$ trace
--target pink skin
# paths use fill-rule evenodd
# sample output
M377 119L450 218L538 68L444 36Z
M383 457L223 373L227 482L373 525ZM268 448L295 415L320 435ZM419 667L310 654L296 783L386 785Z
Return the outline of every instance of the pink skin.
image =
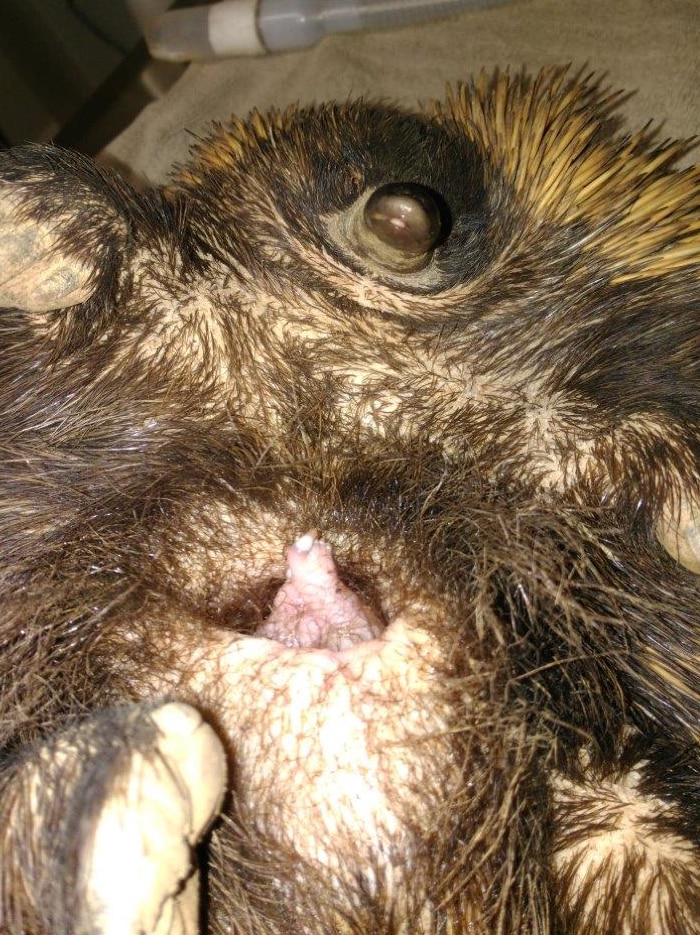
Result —
M341 581L329 546L309 533L297 540L286 552L287 578L275 597L270 615L255 635L274 640L290 648L325 649L340 651L379 636L385 627L364 601Z
M287 578L276 593L269 615L251 636L212 629L198 659L187 650L188 688L217 716L235 753L237 801L245 820L299 855L353 879L374 861L395 879L401 862L408 859L416 827L430 828L435 804L452 776L451 741L444 704L436 697L434 673L441 658L440 647L422 625L434 617L438 609L416 602L382 621L360 596L342 582L329 545L307 533L286 549Z

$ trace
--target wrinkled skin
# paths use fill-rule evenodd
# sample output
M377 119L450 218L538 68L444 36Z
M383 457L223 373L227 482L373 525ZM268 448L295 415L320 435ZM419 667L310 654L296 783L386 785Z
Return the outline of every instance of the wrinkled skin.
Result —
M601 89L556 70L538 77L486 77L423 115L361 103L253 117L215 130L164 190L138 192L78 155L32 146L0 154L1 474L0 929L3 933L158 933L468 933L472 935L675 935L700 931L699 591L700 175L673 167L684 146L624 135Z

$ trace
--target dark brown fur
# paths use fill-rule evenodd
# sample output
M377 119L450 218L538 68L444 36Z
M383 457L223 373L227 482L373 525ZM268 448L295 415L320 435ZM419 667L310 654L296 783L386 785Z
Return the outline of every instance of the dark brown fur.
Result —
M204 924L210 933L466 933L482 935L683 935L700 931L700 594L696 576L667 555L655 532L700 498L700 200L698 171L673 168L684 146L622 133L610 98L593 83L555 71L536 77L486 77L425 115L362 103L297 110L216 129L165 190L139 194L79 156L33 146L0 154L0 196L9 206L4 234L25 222L52 236L52 251L88 281L89 298L66 308L5 308L0 324L1 397L0 585L0 931L56 934L92 930L81 906L79 851L124 756L153 744L147 711L164 693L199 707L229 745L233 776L226 806L200 859L208 867ZM388 615L424 601L432 610L422 625L442 654L435 705L448 710L449 754L415 784L432 817L412 819L412 800L399 806L412 842L400 885L385 885L375 855L339 854L340 871L319 868L260 831L237 797L235 745L227 737L216 683L194 692L182 646L206 649L222 631L253 633L284 574L283 549L309 528L333 544L341 574ZM439 193L451 222L425 273L403 277L354 252L336 223L366 190L393 181L419 184ZM38 806L26 792L26 777L39 750L47 750ZM50 752L67 736L85 756L61 766Z

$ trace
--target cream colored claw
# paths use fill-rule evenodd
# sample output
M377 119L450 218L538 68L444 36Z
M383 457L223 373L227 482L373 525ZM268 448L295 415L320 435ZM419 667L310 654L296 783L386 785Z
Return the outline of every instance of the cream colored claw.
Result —
M673 503L666 506L656 528L657 539L669 554L673 558L691 572L700 574L700 504L690 496L675 498Z
M0 307L14 307L38 312L67 307L86 301L95 289L95 271L92 265L87 265L59 248L55 222L44 222L23 217L18 209L18 198L7 191L7 186L0 183Z
M157 745L159 757L134 755L126 782L112 793L98 821L86 870L86 885L90 931L102 935L197 935L199 929L198 871L193 850L219 810L226 785L226 765L223 749L213 730L203 721L198 712L187 705L170 703L153 712L152 718L161 733Z

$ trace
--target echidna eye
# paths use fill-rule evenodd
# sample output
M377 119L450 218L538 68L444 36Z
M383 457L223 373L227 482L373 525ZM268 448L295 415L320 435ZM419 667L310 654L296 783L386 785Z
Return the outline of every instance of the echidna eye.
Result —
M426 265L434 248L443 235L444 215L437 195L421 185L404 183L390 183L376 189L367 201L361 215L357 220L356 233L361 248L372 258L388 269L399 272L409 272L421 269Z

